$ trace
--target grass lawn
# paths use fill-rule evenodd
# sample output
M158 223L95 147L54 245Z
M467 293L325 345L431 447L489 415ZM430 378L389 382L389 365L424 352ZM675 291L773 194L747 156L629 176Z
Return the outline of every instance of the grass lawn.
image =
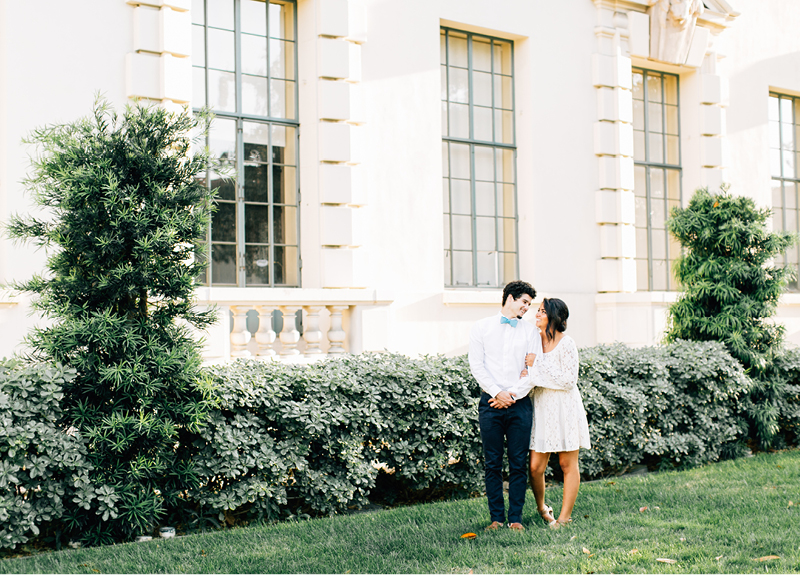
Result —
M0 561L1 573L253 573L366 573L465 573L472 572L621 573L796 573L800 572L800 451L796 450L721 463L683 472L672 472L583 485L573 514L574 524L553 533L538 517L530 489L524 515L525 532L483 532L489 517L485 498L415 506L361 514L238 529L156 541L57 552ZM560 489L548 489L548 502L559 512ZM478 533L473 541L459 538L465 532ZM657 559L672 559L675 563L661 563ZM757 560L770 554L779 558Z

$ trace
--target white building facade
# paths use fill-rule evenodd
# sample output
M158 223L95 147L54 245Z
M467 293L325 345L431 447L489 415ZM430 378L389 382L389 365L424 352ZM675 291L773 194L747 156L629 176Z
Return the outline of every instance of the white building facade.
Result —
M335 353L385 350L413 355L465 353L471 323L498 310L503 284L517 277L532 282L541 297L560 297L571 307L570 332L581 346L619 341L634 345L657 344L664 334L667 306L678 296L670 265L680 251L665 229L669 208L686 204L696 188L730 183L732 193L748 195L773 210L773 227L797 231L800 187L800 4L789 0L271 0L95 0L19 2L0 0L0 218L34 209L20 182L28 172L31 149L20 141L36 127L86 116L98 91L120 108L133 97L176 108L210 106L217 116L206 145L237 174L227 181L209 169L206 185L219 189L219 205L208 235L210 267L197 292L198 305L218 305L221 321L206 334L205 355L210 362L237 357L313 358ZM39 318L30 315L27 295L4 291L0 303L0 354L10 355ZM0 240L0 282L27 278L43 269L44 253ZM800 295L795 284L783 297L779 313L790 342L800 343ZM786 255L786 265L798 266L798 249Z

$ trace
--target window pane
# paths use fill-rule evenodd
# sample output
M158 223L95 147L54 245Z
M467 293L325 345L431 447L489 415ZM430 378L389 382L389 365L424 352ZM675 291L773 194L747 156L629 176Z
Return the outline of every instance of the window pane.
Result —
M644 100L643 83L643 76L641 72L634 71L632 75L632 96L634 100Z
M661 104L648 103L648 124L647 128L650 133L661 133L664 131L663 126L663 117Z
M299 283L298 250L297 246L274 246L275 261L274 263L275 285L282 285L297 286Z
M653 291L666 291L669 271L666 260L653 260Z
M784 150L788 150L795 151L795 128L794 124L788 123L781 123L781 145Z
M449 250L451 246L450 243L450 217L448 214L444 214L443 219L444 247Z
M792 104L792 100L789 98L780 98L780 117L781 123L789 123L793 122Z
M212 217L212 240L216 242L236 242L236 204L227 202L218 202L214 213Z
M294 69L294 43L276 39L269 39L270 75L274 78L295 80Z
M193 65L205 67L205 29L201 26L192 26L192 61Z
M272 169L273 175L273 202L277 204L282 204L297 205L297 191L296 168L292 167L275 165Z
M270 82L270 116L277 118L295 119L294 102L295 104L294 91L295 82L271 79Z
M515 186L511 184L503 184L502 186L498 186L498 191L502 190L502 194L498 193L498 214L508 218L516 217L516 209Z
M452 263L451 252L445 250L443 259L444 277L445 275L444 282L446 286L453 285L452 278L451 267Z
M244 34L241 37L241 51L242 73L260 76L266 76L267 70L267 40L262 37Z
M245 246L246 281L247 285L269 285L269 246Z
M677 77L670 75L664 75L664 90L665 102L669 104L678 105L678 86Z
M442 167L443 175L446 179L449 175L449 163L448 146L447 142L442 141Z
M650 133L648 139L649 143L648 156L648 161L656 163L664 163L663 135L659 133Z
M795 186L787 181L784 197L785 203L785 208L790 209L797 209L797 196L795 190Z
M192 97L193 105L198 108L206 107L205 88L205 72L204 68L200 68L194 67L192 71L193 76L192 79L192 90L193 88Z
M645 291L649 290L649 275L648 260L636 259L637 285L637 290L641 291Z
M492 108L487 108L475 106L473 108L474 119L473 132L473 137L475 140L488 141L492 141Z
M267 79L264 77L242 75L242 112L249 115L268 116L267 83Z
M450 164L451 176L457 178L469 179L471 174L470 165L470 146L465 144L450 143Z
M452 251L453 265L453 285L464 286L473 285L472 260L472 253L463 251Z
M495 110L495 134L494 141L502 143L513 144L514 138L513 111Z
M210 186L212 190L216 190L217 198L219 200L228 200L232 201L235 200L235 191L236 187L235 180L230 177L219 175L212 171L210 181Z
M665 228L666 210L665 202L660 199L651 199L650 206L650 212L651 218L650 223L653 230L653 234L655 237L657 228L660 230Z
M495 40L493 53L494 55L494 72L510 76L512 75L511 54L511 43Z
M268 221L268 206L255 204L245 204L245 243L257 243L266 244L269 242Z
M276 244L282 244L297 245L297 208L292 206L273 206L274 240Z
M666 249L666 234L663 229L659 230L654 229L651 236L652 246L652 255L653 259L666 259L667 255Z
M259 0L243 0L241 3L241 17L242 31L249 34L256 34L262 36L267 36L267 22L266 3Z
M245 201L260 202L267 202L268 196L268 165L263 165L251 166L245 165ZM247 240L251 242L256 240Z
M681 200L680 177L680 172L676 170L667 170L667 197L672 200Z
M235 162L236 138L236 124L235 120L215 118L211 125L209 132L209 147L212 157L222 160L226 165L231 165Z
M635 221L636 225L645 228L647 224L647 201L646 197L635 196Z
M449 135L448 128L448 121L447 117L448 105L444 100L441 104L441 108L442 114L441 118L442 128L442 135L445 136Z
M236 97L235 74L228 72L222 72L214 70L208 70L208 85L209 107L217 111L232 112L236 112Z
M777 149L770 149L770 163L771 175L777 177L781 177L781 151Z
M505 76L494 75L494 107L501 108L509 110L513 109L513 92L512 87L513 85L512 78Z
M645 132L643 131L636 131L636 129L633 133L634 141L634 161L645 161L646 157Z
M445 66L447 62L446 59L446 37L443 29L440 34L440 63Z
M448 99L448 94L447 71L447 66L440 66L440 74L441 94L440 96L443 101Z
M779 99L775 96L770 96L768 104L768 114L769 120L774 121L779 121Z
M645 260L648 256L648 239L647 229L643 227L637 227L635 231L636 241L636 257L642 259L643 257Z
M451 137L462 138L469 138L469 106L462 104L451 104L449 106L450 115L449 116L449 134Z
M491 71L491 40L473 36L472 49L473 65L473 69L489 72Z
M212 284L236 284L236 245L228 245L212 244L211 250L212 252L212 262L211 266Z
M473 91L474 105L492 107L492 77L491 73L475 72L473 74Z
M772 180L772 207L775 211L783 207L783 203L782 196L783 195L781 182L778 180Z
M291 3L284 4L271 2L269 6L269 27L270 37L288 40L294 40L294 9Z
M468 180L451 179L451 199L452 213L469 215L472 213L470 183Z
M661 169L651 168L650 173L650 198L664 198L664 183L663 170Z
M481 251L492 251L496 249L496 243L495 218L487 217L476 217L476 248Z
M194 24L201 24L201 25L205 23L204 18L204 0L192 0L191 15L193 25Z
M449 75L448 94L450 102L469 103L469 80L468 69L449 68Z
M475 146L474 150L475 158L475 180L494 181L494 149L486 146Z
M650 102L662 102L662 96L661 77L662 76L648 73L647 76L647 97Z
M220 30L212 28L208 28L207 32L208 40L208 64L210 68L233 72L235 68L234 35L234 31Z
M495 149L496 167L496 175L497 181L512 183L514 182L514 152L511 150Z
M478 281L477 279L477 286L493 286L497 285L497 280L499 264L499 254L495 251L490 252L480 251L477 254Z
M644 102L637 100L633 100L633 126L634 130L645 130L644 113Z
M495 187L494 183L486 182L476 182L475 187L475 196L476 214L486 216L495 216Z
M678 110L677 106L666 106L667 121L666 130L667 134L677 135L679 134L678 117Z
M783 169L783 177L788 178L795 178L795 154L786 152L784 152L782 165Z
M234 13L233 0L216 0L206 3L208 18L208 25L229 30L234 30Z
M667 154L666 163L674 165L678 165L680 163L679 144L679 136L666 136L667 144Z
M647 168L643 166L637 165L634 168L634 192L636 196L646 197L646 172Z
M467 41L465 35L451 31L449 34L449 62L450 66L459 66L463 68L467 68L468 64Z
M297 143L296 134L296 128L287 126L273 125L270 127L272 142L273 162L281 164L296 165L297 161L296 147ZM268 126L265 124L255 124L258 126ZM249 125L245 123L245 129Z
M467 250L472 250L472 237L471 220L470 216L459 216L453 215L451 219L453 247L456 249Z
M498 250L509 252L516 251L517 247L516 236L516 224L514 218L500 218L496 221L499 228L499 239Z

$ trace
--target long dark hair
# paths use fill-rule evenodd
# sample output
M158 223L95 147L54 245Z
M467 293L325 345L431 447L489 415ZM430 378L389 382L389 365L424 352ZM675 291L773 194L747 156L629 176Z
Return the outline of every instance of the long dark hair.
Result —
M547 338L552 340L557 332L564 332L567 327L567 320L569 316L569 311L565 302L556 298L544 298L542 302L548 319L548 323L545 332Z

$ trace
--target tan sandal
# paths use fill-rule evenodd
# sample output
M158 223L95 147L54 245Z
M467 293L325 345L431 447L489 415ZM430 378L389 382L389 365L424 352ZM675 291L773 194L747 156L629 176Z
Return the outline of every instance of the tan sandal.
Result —
M572 523L572 519L570 518L565 521L555 520L549 524L550 529L555 530L557 530L566 525Z
M549 524L556 520L553 515L553 508L544 504L544 510L538 510L540 516ZM549 515L551 519L546 518Z

